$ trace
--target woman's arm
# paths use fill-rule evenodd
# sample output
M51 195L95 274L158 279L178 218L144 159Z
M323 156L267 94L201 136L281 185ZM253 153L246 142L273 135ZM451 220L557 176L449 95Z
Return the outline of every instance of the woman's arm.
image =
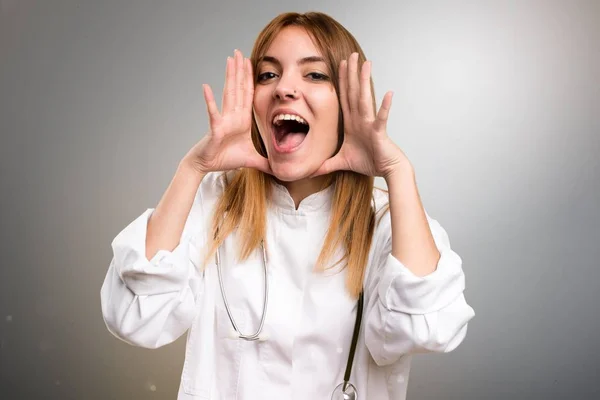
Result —
M206 210L218 195L220 190L216 174L207 175L195 173L182 163L156 209L148 209L118 234L112 242L113 257L101 290L101 301L103 316L109 331L122 340L141 347L155 348L172 342L182 335L191 325L197 312L197 300L204 284L202 274L198 273L202 256L199 249L204 248L209 220Z
M407 159L403 164L396 166L385 178L389 193L389 200L391 220L392 248L392 255L417 276L424 276L430 274L436 269L440 254L435 244L428 222L427 217L418 193L414 172L410 163Z
M236 50L234 58L228 57L222 110L218 109L212 91L208 85L203 85L210 125L210 130L183 158L173 179L155 210L149 210L133 222L116 237L112 244L114 256L101 291L103 316L110 331L126 341L145 347L158 347L174 340L186 331L194 319L197 308L195 302L204 282L195 262L205 259L196 251L206 245L210 211L214 202L222 194L214 178L217 171L229 171L244 167L256 168L264 172L270 173L269 161L256 151L251 136L254 85L251 62Z
M372 356L379 365L391 364L406 354L422 352L448 352L454 350L465 338L468 321L474 317L474 311L466 302L464 295L465 282L461 258L451 249L447 233L437 221L430 218L422 207L411 167L386 177L389 191L390 210L380 222L374 250L372 270L365 288L369 297L366 313L365 340Z
M312 176L317 176L339 170L350 170L368 176L380 176L386 179L389 191L390 214L386 214L386 227L379 227L370 256L369 276L364 283L367 301L365 339L372 356L378 364L389 364L405 354L417 351L450 351L464 339L467 323L474 315L472 308L467 305L463 297L464 281L460 258L450 248L446 233L436 221L429 221L419 199L412 167L406 156L387 134L387 122L392 102L392 92L386 92L378 112L374 106L371 87L371 61L363 61L359 67L360 55L356 52L340 63L339 74L340 102L344 118L344 141L337 154L325 161Z
M205 175L193 167L191 162L184 158L180 164L175 175L151 216L148 222L146 241L146 257L150 260L160 249L172 251L176 247L179 242L195 198L199 186Z

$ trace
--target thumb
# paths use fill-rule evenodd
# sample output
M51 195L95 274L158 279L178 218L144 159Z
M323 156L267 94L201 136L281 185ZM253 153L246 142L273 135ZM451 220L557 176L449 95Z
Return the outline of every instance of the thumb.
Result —
M253 168L259 170L268 174L272 174L272 171L269 163L267 158L264 157L259 154L255 154L257 155L250 158L246 163L246 167Z
M343 159L338 155L326 160L317 171L313 173L310 177L313 178L319 176L328 174L335 171L342 170L346 169Z

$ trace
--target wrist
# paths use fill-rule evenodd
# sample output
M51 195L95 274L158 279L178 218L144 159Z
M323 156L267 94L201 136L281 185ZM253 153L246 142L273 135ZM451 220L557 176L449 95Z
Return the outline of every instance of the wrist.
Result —
M415 178L415 174L414 169L412 165L409 160L405 158L404 160L399 161L389 168L382 176L389 186L390 181L400 178L400 179Z
M177 169L177 175L183 176L187 180L200 182L206 174L207 172L201 169L197 162L185 156L180 162Z

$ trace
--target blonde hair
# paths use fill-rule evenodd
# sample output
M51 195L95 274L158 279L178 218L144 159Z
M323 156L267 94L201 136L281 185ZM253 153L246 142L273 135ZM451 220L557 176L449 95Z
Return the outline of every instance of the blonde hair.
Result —
M316 263L316 269L323 270L339 247L343 246L344 254L331 268L345 261L347 270L346 286L350 295L357 298L363 288L363 281L375 225L375 212L372 205L374 178L349 171L337 171L329 175L326 185L333 184L331 219L321 252ZM226 182L224 191L216 206L212 224L210 248L205 262L212 256L228 235L237 229L240 245L238 258L242 260L247 259L266 237L266 213L273 177L255 169L243 168L234 172L230 181ZM328 15L317 12L302 13L284 13L272 20L261 32L255 42L250 58L255 72L254 83L258 82L257 65L279 32L289 26L301 27L306 30L328 64L332 82L339 97L338 65L353 52L358 52L360 66L366 58L356 39L339 23ZM263 156L268 157L253 116L251 135L256 150ZM343 116L340 108L338 131L338 152L343 140ZM372 80L371 89L374 111L376 106Z

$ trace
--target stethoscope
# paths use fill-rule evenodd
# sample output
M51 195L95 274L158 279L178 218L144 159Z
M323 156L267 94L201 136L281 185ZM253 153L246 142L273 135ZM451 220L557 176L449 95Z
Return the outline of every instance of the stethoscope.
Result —
M216 264L221 293L225 308L234 331L230 338L241 339L248 341L259 341L266 340L266 336L262 332L264 325L266 315L268 300L268 284L267 267L268 261L266 252L263 241L261 243L262 257L263 261L264 285L263 310L259 326L255 333L246 335L241 333L239 328L234 319L227 300L222 276L220 258L220 248L218 247L216 251ZM357 400L358 396L356 388L350 381L350 377L361 325L364 299L363 292L361 292L358 301L357 311L351 345L344 375L344 380L336 387L332 393L331 400Z

